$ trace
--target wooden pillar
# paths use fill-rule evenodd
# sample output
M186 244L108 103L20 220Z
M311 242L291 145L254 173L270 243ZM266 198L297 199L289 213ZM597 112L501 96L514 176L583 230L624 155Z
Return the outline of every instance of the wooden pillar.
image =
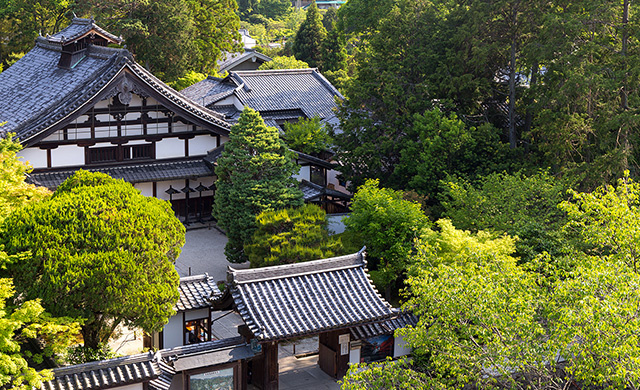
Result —
M278 390L279 386L279 376L278 353L278 342L272 342L268 343L262 344L263 356L263 373L264 373L262 390Z

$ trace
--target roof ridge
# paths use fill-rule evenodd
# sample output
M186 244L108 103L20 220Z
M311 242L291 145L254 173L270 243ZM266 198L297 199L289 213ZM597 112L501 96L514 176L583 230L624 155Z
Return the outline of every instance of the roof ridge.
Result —
M180 283L184 282L188 282L204 280L211 278L212 278L208 273L204 273L204 274L193 275L184 277L180 277Z
M310 74L314 72L317 72L317 68L302 68L300 69L276 69L262 70L240 71L234 71L229 73L239 74L237 75L241 76L252 76L256 75L279 74Z
M241 284L253 282L294 277L312 273L321 273L334 271L342 269L347 269L366 266L366 261L364 257L364 248L356 253L328 258L298 263L259 268L253 269L237 270L228 265L228 273L235 284Z
M55 368L52 370L56 377L69 373L78 373L93 370L118 366L124 364L145 362L148 361L153 361L155 355L151 352L139 353L141 354L130 355L103 360L84 363L70 366Z

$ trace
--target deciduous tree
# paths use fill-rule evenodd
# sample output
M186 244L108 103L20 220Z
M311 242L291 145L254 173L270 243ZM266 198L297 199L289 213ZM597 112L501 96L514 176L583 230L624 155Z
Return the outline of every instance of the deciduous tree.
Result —
M13 255L29 251L30 255L8 265L7 274L13 276L16 289L25 299L42 299L43 306L53 315L84 318L82 333L86 347L96 348L100 342L106 342L119 324L137 326L149 332L159 330L174 312L173 307L178 298L177 286L180 281L173 264L184 242L184 227L177 219L167 202L144 196L129 184L102 174L79 171L58 188L51 198L17 210L4 221L2 242L8 253Z
M300 169L294 161L294 155L280 138L278 130L272 127L267 127L258 112L246 107L240 117L237 124L232 127L229 140L215 170L218 177L214 212L219 224L226 232L228 239L224 252L230 262L243 262L248 260L244 246L251 238L256 228L255 216L264 211L281 209L289 207L298 207L302 205L302 194L291 176Z
M364 185L360 186L354 195L350 214L344 221L348 233L356 236L360 244L367 247L368 266L373 280L376 286L387 291L389 297L392 291L398 287L410 263L413 252L413 240L422 234L422 230L429 226L428 219L421 209L420 205L403 199L403 193L386 188L379 188L379 180L368 180Z

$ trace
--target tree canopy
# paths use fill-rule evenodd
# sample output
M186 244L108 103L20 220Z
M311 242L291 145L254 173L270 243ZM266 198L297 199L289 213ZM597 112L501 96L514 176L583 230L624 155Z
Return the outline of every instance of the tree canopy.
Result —
M339 239L334 239L329 236L328 223L325 212L318 205L308 204L298 208L289 208L280 210L266 211L259 214L256 219L257 227L250 242L245 245L245 250L252 267L259 267L295 263L326 258L341 255L343 249Z
M237 124L232 127L229 139L215 169L217 175L214 214L221 228L225 229L228 239L224 252L230 262L244 262L248 259L243 246L249 242L256 228L255 216L264 211L283 209L289 207L298 207L302 205L302 194L296 185L296 181L290 177L299 170L292 153L280 138L278 130L265 125L258 112L245 106Z
M23 296L15 294L12 280L8 278L0 278L0 349L0 386L10 388L27 390L40 387L41 382L51 378L51 371L38 372L29 366L29 362L41 363L44 357L54 357L72 343L79 330L78 324L69 318L54 318L44 311L39 299L25 300ZM0 139L0 224L12 212L33 202L40 201L50 195L48 190L25 183L25 173L31 169L16 157L16 152L20 150L20 146L11 135ZM3 247L0 243L0 269L5 269L9 263L23 260L29 254L23 253L8 256ZM29 339L38 339L43 349L41 353L33 354L22 350L21 345Z
M306 62L312 67L318 67L321 62L321 45L327 34L327 32L322 23L322 19L314 0L313 3L308 7L305 20L300 26L296 34L293 45L293 52L297 60Z
M180 281L173 264L184 243L185 228L177 219L167 202L144 196L129 184L100 173L91 173L81 170L65 181L50 198L17 210L4 221L2 242L7 252L13 255L29 251L30 254L8 265L6 274L13 276L16 289L25 299L41 299L44 307L53 315L83 318L82 333L85 346L95 349L101 341L106 343L119 323L136 326L149 332L159 330L174 312L173 307L178 298L177 286Z

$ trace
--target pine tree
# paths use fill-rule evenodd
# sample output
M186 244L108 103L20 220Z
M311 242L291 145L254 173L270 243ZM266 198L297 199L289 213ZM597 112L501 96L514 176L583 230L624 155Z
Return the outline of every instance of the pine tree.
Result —
M321 49L322 41L326 38L327 32L322 23L322 19L315 2L309 6L305 21L301 24L294 41L293 50L296 59L306 62L312 67L318 67L321 60Z
M241 115L237 124L232 127L229 141L225 145L225 150L219 160L216 172L218 179L214 212L220 225L226 232L228 238L225 253L230 262L243 262L247 260L243 245L250 240L256 228L256 215L263 211L283 209L289 207L298 207L302 205L302 195L291 176L299 170L298 166L294 161L294 156L281 139L277 129L265 125L259 113L247 107Z

